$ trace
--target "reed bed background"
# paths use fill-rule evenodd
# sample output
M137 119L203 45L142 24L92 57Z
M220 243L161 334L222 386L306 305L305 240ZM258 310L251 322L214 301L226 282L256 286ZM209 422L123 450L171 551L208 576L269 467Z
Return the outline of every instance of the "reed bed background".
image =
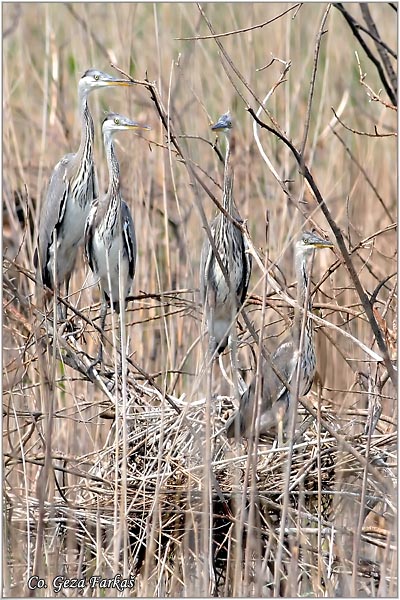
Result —
M396 360L397 266L397 114L395 104L338 6L323 4L109 4L9 4L3 4L3 560L3 593L7 596L45 595L228 596L397 596L396 494L397 456L396 388L386 362L375 360L368 349L383 357L364 307L339 247L317 253L313 273L314 305L326 325L317 328L318 377L304 405L299 403L298 430L287 481L287 453L270 440L237 444L227 441L223 424L238 404L233 389L214 366L212 398L208 392L207 340L198 292L200 250L204 236L201 209L210 220L217 210L210 196L221 199L222 166L210 124L229 108L235 121L235 201L246 223L255 260L245 311L259 334L263 308L266 304L262 341L272 351L289 325L293 310L286 298L295 296L292 248L301 230L316 226L336 244L337 240L291 151L277 136L257 125L258 139L282 182L276 180L256 145L251 112L279 81L259 118L304 151L304 160L347 247L353 267L369 300L390 362ZM91 380L86 367L98 349L99 293L90 281L83 257L79 257L68 297L73 331L52 329L35 301L33 258L40 209L51 171L61 156L78 148L77 86L80 75L91 66L116 74L112 64L142 83L130 89L95 92L89 100L95 123L95 153L101 191L107 188L107 172L100 131L103 111L110 109L152 126L147 136L120 134L117 141L124 197L133 211L138 241L138 265L126 317L129 341L127 374L115 385L113 346L107 343L103 368ZM238 358L240 373L248 384L256 368L257 344L239 317ZM396 6L371 3L369 12L384 42L396 51ZM89 578L96 575L110 582L118 573L130 588L104 588ZM368 28L359 5L345 4L345 10ZM30 591L28 581L32 574L41 577L48 587ZM280 294L265 279L265 264L281 288ZM370 51L382 61L373 39L363 34ZM107 336L111 342L116 323L108 316ZM215 32L233 34L213 39L207 20ZM232 377L227 353L221 359ZM73 577L83 589L67 587ZM395 72L395 59L386 53Z

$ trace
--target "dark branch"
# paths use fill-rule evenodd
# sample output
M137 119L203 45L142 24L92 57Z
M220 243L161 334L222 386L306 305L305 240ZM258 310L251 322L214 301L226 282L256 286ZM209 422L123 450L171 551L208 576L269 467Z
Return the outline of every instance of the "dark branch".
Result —
M282 141L292 152L299 166L300 171L307 181L336 239L340 251L342 255L352 281L360 299L364 309L379 348L383 356L384 363L394 386L397 387L397 375L390 357L380 329L374 315L370 301L365 292L359 279L349 254L341 231L332 216L307 166L304 162L301 155L291 142L281 133L261 121L257 116L252 108L248 108L247 110L258 124L272 133Z
M395 92L397 97L397 78L391 63L388 55L387 50L383 45L378 31L375 23L371 15L369 10L368 3L360 3L361 12L371 34L371 37L374 36L374 40L381 60L385 68L387 74L391 82L392 87Z
M391 87L388 82L381 64L377 58L373 54L361 36L358 30L359 29L358 24L356 21L344 7L342 3L334 3L333 5L342 13L353 33L368 57L373 63L375 65L382 83L392 103L397 107L397 95Z

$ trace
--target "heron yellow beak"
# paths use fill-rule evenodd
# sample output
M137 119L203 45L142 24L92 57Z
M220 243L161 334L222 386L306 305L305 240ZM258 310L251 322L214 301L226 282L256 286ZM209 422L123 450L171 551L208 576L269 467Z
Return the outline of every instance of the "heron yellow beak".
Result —
M334 246L334 244L333 243L329 241L322 242L314 243L313 242L312 246L319 249L320 248L333 248Z
M105 82L106 85L117 86L126 86L135 85L134 82L124 79L110 79L110 80Z
M138 130L136 129L143 130L151 130L151 127L149 126L134 122L129 124L124 125L124 128L131 130Z

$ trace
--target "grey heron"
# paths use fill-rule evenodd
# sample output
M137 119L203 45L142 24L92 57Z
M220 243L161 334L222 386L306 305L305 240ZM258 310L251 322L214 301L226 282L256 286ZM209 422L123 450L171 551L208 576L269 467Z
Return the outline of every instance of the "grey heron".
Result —
M135 231L133 221L129 207L122 198L120 186L120 169L113 142L113 136L117 131L136 130L150 130L149 126L140 124L122 115L115 113L108 113L103 120L102 129L109 174L108 192L99 198L90 211L85 228L85 254L90 268L99 284L102 295L101 320L101 337L103 337L108 301L117 313L121 311L120 298L125 302L131 288L134 276L137 252ZM101 338L99 353L93 366L102 360L102 340Z
M78 86L78 100L81 123L81 138L78 152L65 155L57 164L52 173L40 216L37 246L34 257L37 284L45 285L52 290L59 289L65 282L65 292L68 294L70 280L79 247L83 241L85 222L93 202L98 195L98 188L93 153L94 126L88 103L88 96L92 91L104 87L133 85L130 81L116 78L96 69L88 69L80 79Z
M242 233L226 215L221 212L212 222L210 228L214 245L219 257L217 258L208 236L204 239L200 262L200 290L202 303L205 308L206 319L208 328L209 344L211 354L223 352L227 345L230 327L245 299L251 273L251 257L246 251L246 243ZM226 147L223 190L223 209L234 219L241 220L233 198L233 171L230 161L231 156L230 139L233 123L229 112L222 115L211 128L214 132L225 134L226 141Z
M293 324L289 333L271 355L271 363L262 358L260 389L261 404L259 418L259 433L264 434L277 427L279 442L281 446L283 426L287 423L290 412L290 401L296 379L302 323L302 312L298 309L304 307L308 283L307 262L314 249L323 248L332 248L334 244L310 232L304 232L296 244L295 251L295 269L297 281L297 300ZM256 378L254 378L249 387L241 397L239 409L227 423L227 437L234 437L236 430L244 437L251 437L255 435L253 428L253 414L255 407ZM316 360L312 321L308 316L305 325L303 348L301 354L299 393L299 397L305 396L310 390L316 370ZM312 300L308 298L308 311L312 311Z

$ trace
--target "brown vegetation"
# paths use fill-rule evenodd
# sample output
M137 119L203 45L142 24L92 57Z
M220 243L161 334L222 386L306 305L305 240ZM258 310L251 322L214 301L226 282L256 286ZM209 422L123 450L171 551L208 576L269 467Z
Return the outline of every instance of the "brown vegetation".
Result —
M85 591L64 589L59 595L112 596L118 592L89 586L90 576L133 578L134 586L127 594L139 596L335 596L344 595L397 596L396 447L397 239L397 143L396 6L392 4L351 5L215 4L25 4L3 5L3 495L3 594L7 596L54 595L53 577L84 578ZM302 228L315 227L335 243L335 252L321 251L314 261L312 292L316 309L318 373L312 392L299 402L297 429L290 453L267 440L234 445L225 438L224 424L237 403L234 391L215 365L211 398L202 308L198 298L199 256L204 234L202 214L210 220L221 197L222 170L219 145L209 126L228 107L235 118L235 200L243 218L253 257L253 271L244 312L271 351L289 326L294 303L293 244ZM104 364L94 376L87 369L98 348L99 293L90 283L83 257L77 263L67 300L73 330L55 328L35 301L33 258L41 202L53 167L62 155L78 147L77 92L78 77L91 65L113 73L118 69L139 82L133 89L94 92L89 101L96 126L95 153L101 191L108 183L100 130L101 113L108 108L153 126L148 139L122 134L117 141L124 197L133 210L138 240L138 260L133 295L125 315L129 340L127 371L115 386L117 349L111 344L118 321L108 316ZM238 326L239 369L247 383L255 370L259 348L241 315ZM48 588L32 592L26 585L31 574L45 578ZM227 353L222 360L231 377ZM264 111L258 109L270 91Z

